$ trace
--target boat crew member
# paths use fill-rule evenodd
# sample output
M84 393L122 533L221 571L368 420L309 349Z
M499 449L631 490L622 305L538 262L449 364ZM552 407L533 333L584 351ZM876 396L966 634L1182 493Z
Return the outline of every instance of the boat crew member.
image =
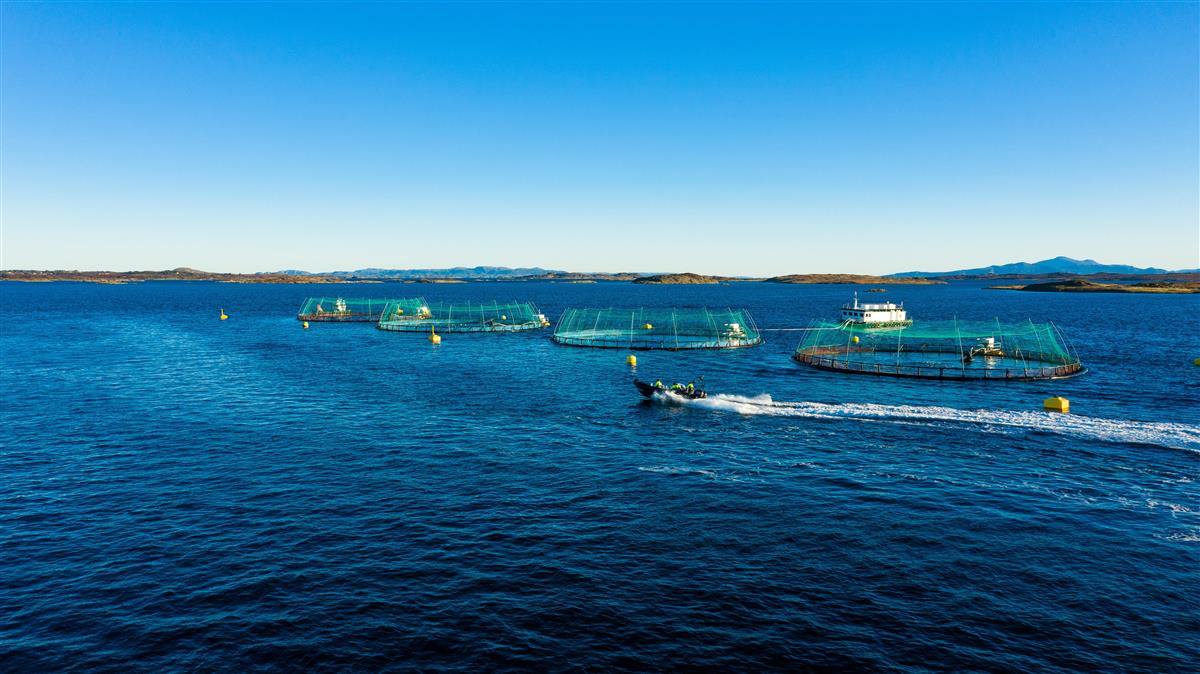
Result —
M654 388L659 390L663 390L664 388L663 382L660 380L656 380L654 384Z
M690 382L687 386L687 392L689 395L694 394L695 390L694 382Z

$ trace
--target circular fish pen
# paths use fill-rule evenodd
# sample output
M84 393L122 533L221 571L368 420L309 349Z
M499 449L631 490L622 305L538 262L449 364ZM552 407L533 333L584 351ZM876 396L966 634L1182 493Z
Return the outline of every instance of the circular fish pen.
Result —
M651 308L621 309L571 308L566 311L560 319L552 338L556 343L573 346L643 350L725 349L755 346L762 342L761 334L748 311L737 309L711 310L704 308Z
M549 323L533 304L528 302L498 303L487 303L447 304L441 303L423 304L413 307L387 305L376 327L383 330L406 332L514 332L548 327Z
M939 380L1040 380L1072 377L1085 371L1076 353L1070 348L1057 328L1051 323L1036 324L1032 322L1014 324L947 322L925 322L909 327L872 327L848 323L817 323L810 328L806 337L793 354L793 360L814 368L841 373Z

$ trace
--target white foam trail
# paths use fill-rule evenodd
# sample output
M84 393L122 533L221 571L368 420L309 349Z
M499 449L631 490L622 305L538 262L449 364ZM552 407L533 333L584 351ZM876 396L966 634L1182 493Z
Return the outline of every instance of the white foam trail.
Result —
M693 474L716 479L717 473L711 470L676 466L645 466L643 467L638 467L638 470L649 472L673 475L682 475Z
M700 400L686 400L675 396L655 394L655 399L664 403L701 409L734 412L739 414L870 421L947 423L976 425L985 431L1006 432L1013 430L1036 431L1115 442L1139 443L1200 452L1200 426L1182 423L1144 422L1035 411L975 410L935 406L889 405L862 403L829 404L814 402L776 402L767 394L750 397L722 394L715 394Z

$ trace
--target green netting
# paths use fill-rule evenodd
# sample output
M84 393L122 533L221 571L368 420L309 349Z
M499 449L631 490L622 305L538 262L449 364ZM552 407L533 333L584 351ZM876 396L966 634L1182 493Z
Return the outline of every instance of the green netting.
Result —
M527 302L458 304L433 303L401 314L386 310L378 325L379 329L409 332L427 332L434 330L441 332L509 332L542 328L550 324L532 303Z
M410 298L389 301L385 306L378 320L383 321L401 321L407 318L417 318L428 317L430 310L429 305L424 298Z
M817 368L842 372L935 379L1045 379L1071 376L1083 370L1077 356L1068 346L1058 329L1052 323L1036 324L1032 322L1004 325L998 322L922 321L910 327L883 328L841 323L818 322L812 325L792 357L797 361Z
M559 321L553 336L554 341L565 345L643 350L652 349L670 350L712 348L733 348L757 345L762 342L762 337L748 311L736 309L712 310L704 308L655 308L615 309L573 308L567 310Z
M309 297L303 304L297 316L298 320L315 321L376 322L380 319L389 303L410 303L416 306L425 305L424 300L420 298L406 299L382 299L326 297Z

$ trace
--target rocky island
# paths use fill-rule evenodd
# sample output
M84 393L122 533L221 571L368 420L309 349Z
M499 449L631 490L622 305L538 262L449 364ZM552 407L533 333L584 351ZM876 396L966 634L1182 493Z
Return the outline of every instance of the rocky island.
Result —
M1200 281L1150 281L1126 284L1112 283L1100 283L1078 279L1071 279L1029 284L1003 285L989 286L990 289L1015 290L1037 292L1113 293L1179 294L1200 293Z
M790 284L866 284L915 285L944 284L946 281L919 277L884 277L869 275L847 274L793 274L768 278L766 282Z
M670 273L638 277L631 281L636 284L715 284L723 282L753 280L760 279L747 279L734 277L712 276L690 273Z

